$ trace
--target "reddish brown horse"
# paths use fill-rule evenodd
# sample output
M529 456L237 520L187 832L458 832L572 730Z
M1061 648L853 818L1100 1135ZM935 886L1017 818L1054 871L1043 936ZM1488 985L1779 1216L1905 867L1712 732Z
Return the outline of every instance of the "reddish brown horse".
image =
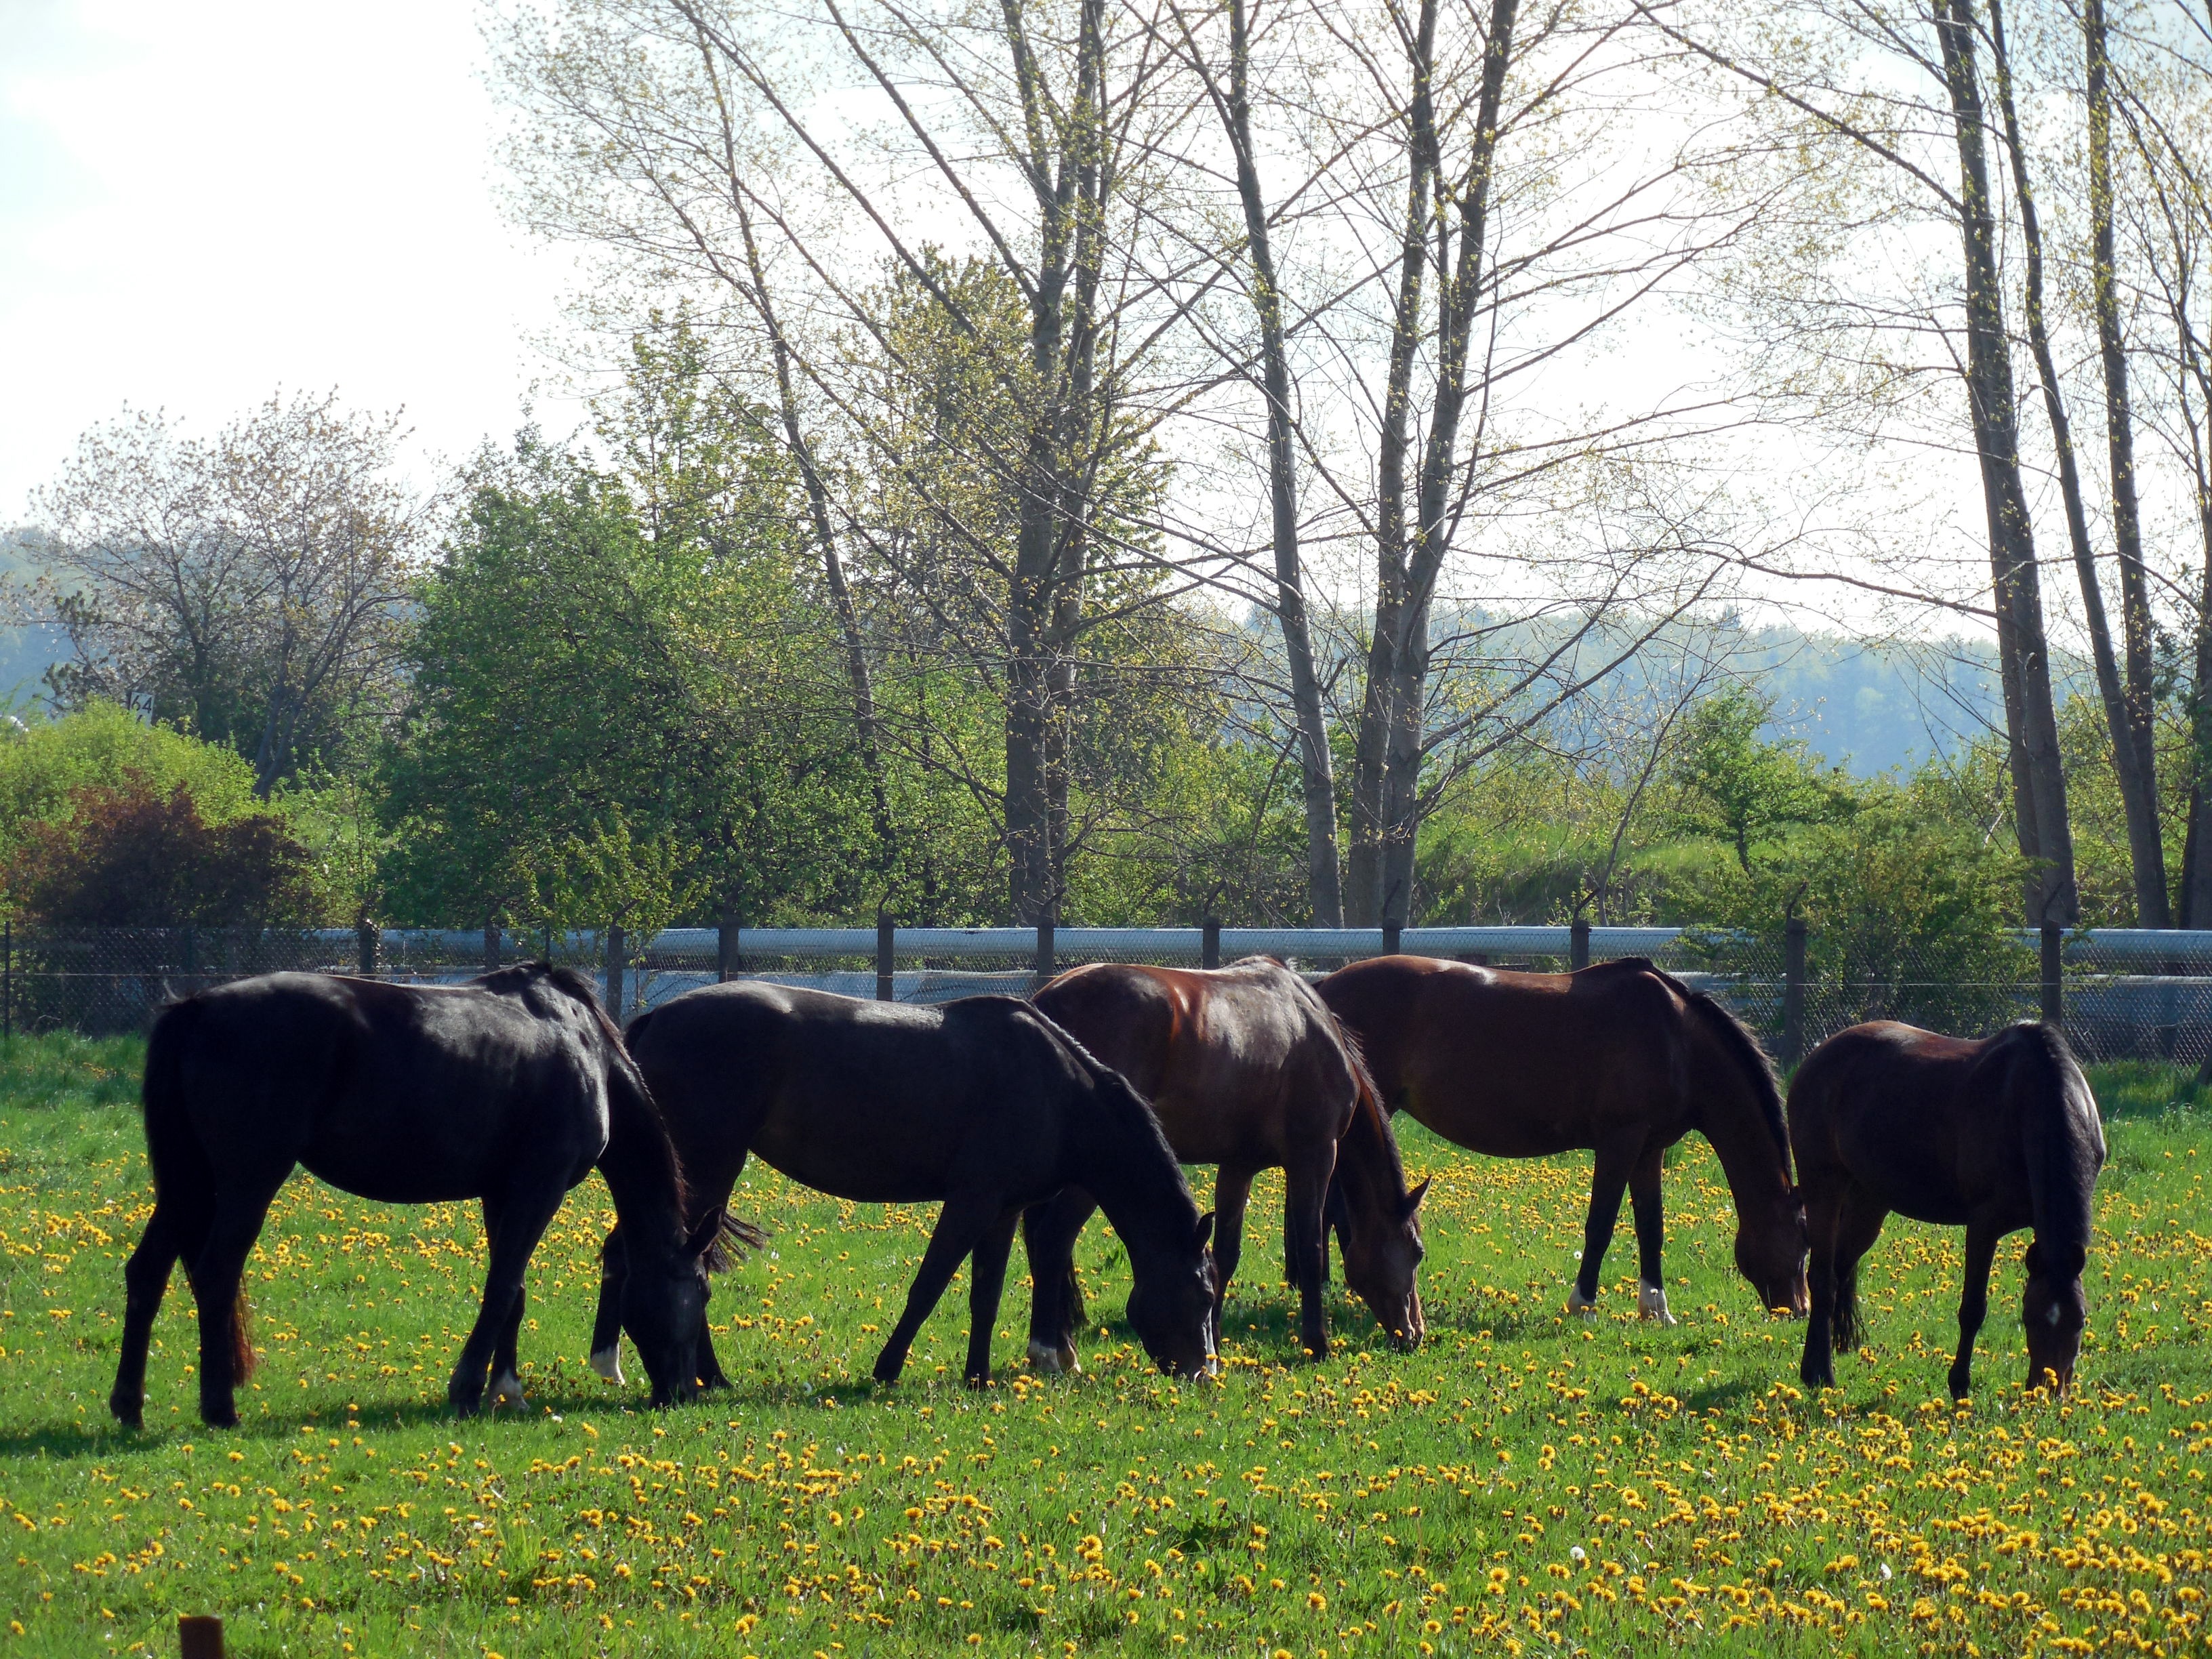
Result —
M2005 1234L2032 1226L2023 1321L2029 1356L2028 1386L2070 1383L2086 1316L2081 1276L2091 1233L2094 1187L2106 1153L2095 1099L2062 1036L2045 1024L2022 1024L1981 1042L1951 1038L1893 1022L1851 1027L1824 1042L1798 1071L1789 1097L1789 1122L1802 1176L1811 1243L1811 1316L1800 1374L1810 1387L1833 1387L1832 1351L1859 1346L1856 1270L1889 1212L1967 1230L1959 1345L1948 1381L1954 1399L1968 1394L1973 1343L1986 1311L1988 1283L1996 1245Z
M1149 1099L1180 1162L1218 1165L1215 1262L1222 1297L1239 1261L1243 1218L1254 1176L1271 1166L1286 1170L1285 1275L1301 1292L1303 1342L1316 1356L1328 1351L1323 1299L1325 1226L1334 1218L1344 1239L1346 1279L1400 1346L1417 1346L1425 1328L1415 1280L1422 1250L1418 1214L1428 1182L1407 1192L1398 1151L1358 1054L1307 982L1276 961L1255 957L1218 970L1197 971L1123 964L1091 964L1066 972L1035 994L1035 1006ZM1026 1216L1024 1231L1035 1285L1030 1358L1042 1370L1075 1369L1073 1334L1083 1312L1072 1262L1075 1239L1096 1205L1089 1193L1074 1187Z
M1486 1156L1530 1158L1584 1147L1595 1152L1593 1191L1571 1310L1591 1308L1625 1188L1631 1194L1641 1260L1641 1309L1646 1316L1671 1322L1662 1285L1662 1152L1694 1128L1718 1153L1738 1212L1735 1263L1769 1309L1806 1311L1805 1237L1778 1087L1769 1062L1753 1038L1723 1006L1639 959L1620 959L1565 975L1513 972L1399 955L1355 963L1322 981L1317 993L1358 1040L1388 1109L1403 1110L1442 1136Z

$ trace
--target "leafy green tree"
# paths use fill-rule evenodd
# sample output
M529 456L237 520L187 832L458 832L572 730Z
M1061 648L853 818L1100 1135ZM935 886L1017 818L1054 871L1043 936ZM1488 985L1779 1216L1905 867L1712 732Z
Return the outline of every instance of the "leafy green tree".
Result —
M754 919L853 908L868 847L850 727L823 688L835 680L806 566L788 544L785 482L760 453L741 453L724 426L711 442L661 444L666 428L639 434L635 485L526 434L513 454L479 460L463 518L424 588L410 652L415 703L387 765L390 819L399 842L386 865L390 909L407 920L510 919L562 926L621 920L640 929L732 909Z
M1705 700L1691 713L1673 778L1682 796L1679 814L1682 827L1724 840L1732 847L1742 873L1752 873L1753 847L1796 826L1834 822L1848 815L1853 806L1850 786L1839 770L1817 766L1801 740L1765 740L1759 735L1772 714L1769 703L1740 687Z

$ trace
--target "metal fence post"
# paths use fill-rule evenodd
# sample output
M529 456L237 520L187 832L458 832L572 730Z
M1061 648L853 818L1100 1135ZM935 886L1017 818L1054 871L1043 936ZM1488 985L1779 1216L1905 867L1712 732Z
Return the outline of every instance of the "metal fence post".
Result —
M889 913L880 913L878 922L876 965L876 1000L887 1002L895 1000L896 923Z
M1578 970L1589 966L1591 927L1585 918L1578 914L1573 920L1571 928L1571 970Z
M356 923L357 969L360 977L374 979L377 975L380 929L364 915Z
M1201 969L1217 969L1220 965L1220 942L1221 923L1218 918L1208 916L1203 919L1201 928Z
M501 965L502 939L501 928L496 921L487 921L483 933L483 971L488 973L496 970Z
M623 1018L625 957L624 928L618 923L610 923L606 934L605 969L606 989L605 999L606 1012L618 1025Z
M726 982L737 976L741 969L741 928L734 913L726 913L719 924L717 945L717 981Z
M2063 1026L2063 945L2064 928L2061 924L2045 922L2040 928L2041 1019L2054 1029Z
M1786 920L1784 939L1783 1027L1780 1060L1785 1068L1796 1066L1803 1058L1804 1013L1808 932L1806 921L1794 915Z
M1385 918L1382 923L1382 953L1387 956L1394 956L1401 953L1403 922L1399 919Z
M1055 923L1048 915L1036 924L1036 940L1034 969L1036 983L1040 986L1053 977L1056 970L1054 951Z

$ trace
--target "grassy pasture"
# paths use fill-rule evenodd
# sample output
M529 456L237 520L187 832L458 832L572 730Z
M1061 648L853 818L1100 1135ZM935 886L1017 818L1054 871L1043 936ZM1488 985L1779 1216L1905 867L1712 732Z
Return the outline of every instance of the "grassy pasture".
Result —
M863 1380L926 1237L927 1212L843 1206L755 1171L738 1200L775 1243L718 1284L713 1312L735 1390L664 1414L583 1367L605 1200L596 1180L574 1194L534 1261L525 1346L528 1409L461 1424L443 1411L443 1385L480 1284L481 1231L472 1209L382 1209L297 1179L281 1196L251 1270L262 1362L234 1433L209 1433L193 1416L192 1322L180 1274L158 1326L143 1433L106 1419L125 1258L150 1204L135 1107L139 1046L46 1037L0 1055L0 1656L173 1650L178 1612L223 1612L235 1654L635 1655L1169 1652L1296 1655L1718 1651L1771 1655L2212 1650L2203 1624L2212 1525L2212 1232L2206 1111L2172 1074L2142 1066L2098 1076L2112 1124L2079 1389L2063 1404L2022 1395L2017 1239L2003 1253L1972 1404L1954 1411L1942 1390L1956 1304L1958 1237L1893 1221L1862 1281L1875 1347L1838 1365L1842 1390L1808 1400L1794 1385L1802 1326L1769 1321L1729 1266L1732 1213L1702 1141L1680 1148L1668 1188L1673 1329L1634 1320L1632 1242L1623 1226L1595 1321L1562 1316L1585 1197L1588 1158L1486 1164L1404 1125L1408 1164L1438 1178L1427 1210L1429 1345L1390 1354L1363 1309L1337 1301L1338 1358L1304 1364L1270 1230L1257 1231L1232 1304L1224 1381L1178 1386L1153 1374L1113 1316L1090 1334L1082 1378L1033 1380L1014 1368L1027 1302L1018 1279L1000 1320L1002 1382L980 1395L958 1387L965 1279L926 1328L904 1383L884 1391ZM1084 1266L1097 1316L1127 1293L1110 1233L1094 1223Z

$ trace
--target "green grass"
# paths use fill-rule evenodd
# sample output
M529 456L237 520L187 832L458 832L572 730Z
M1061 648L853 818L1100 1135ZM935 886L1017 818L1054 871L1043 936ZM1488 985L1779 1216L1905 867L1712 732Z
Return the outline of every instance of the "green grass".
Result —
M2203 1653L2212 1364L2206 1121L2164 1078L2133 1078L2128 1097L2167 1103L2113 1123L2080 1387L2064 1404L2022 1395L2017 1240L2004 1253L1972 1407L1954 1411L1942 1391L1957 1293L1957 1237L1893 1222L1863 1279L1875 1349L1839 1364L1840 1392L1808 1400L1794 1386L1802 1326L1768 1320L1729 1267L1730 1210L1702 1141L1668 1172L1672 1329L1637 1322L1625 1228L1596 1321L1562 1316L1585 1195L1587 1158L1484 1164L1407 1127L1408 1164L1438 1178L1427 1218L1429 1345L1408 1357L1382 1352L1364 1310L1336 1302L1337 1358L1303 1364L1271 1231L1258 1228L1231 1305L1224 1381L1182 1386L1159 1378L1112 1319L1087 1339L1084 1377L1037 1381L1014 1370L1027 1297L1018 1284L1000 1318L1002 1384L980 1395L958 1387L965 1284L933 1317L896 1389L864 1381L926 1237L927 1212L850 1206L752 1173L738 1206L775 1230L774 1246L719 1282L713 1310L735 1389L698 1406L657 1414L583 1368L605 1202L596 1180L576 1193L534 1261L525 1346L528 1410L461 1424L442 1409L444 1377L473 1312L483 1251L472 1210L381 1208L298 1180L282 1194L252 1269L262 1370L241 1395L242 1428L212 1434L193 1416L192 1317L180 1274L156 1329L146 1430L121 1431L106 1417L126 1255L150 1203L132 1099L136 1047L39 1039L0 1058L0 1656L174 1650L179 1612L225 1613L233 1654L654 1655L1148 1652L2009 1652L2144 1641ZM1096 1312L1127 1294L1109 1232L1093 1226L1084 1265Z

